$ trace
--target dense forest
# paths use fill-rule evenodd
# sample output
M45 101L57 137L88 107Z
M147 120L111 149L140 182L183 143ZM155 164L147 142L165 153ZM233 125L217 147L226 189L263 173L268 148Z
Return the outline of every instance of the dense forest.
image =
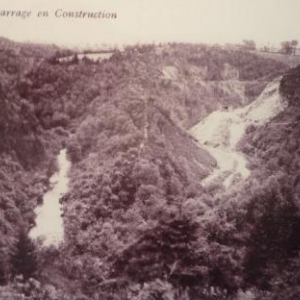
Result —
M87 58L79 59L75 52L49 45L25 44L0 39L0 271L0 299L33 299L97 300L101 299L170 300L218 299L235 300L261 299L265 300L296 299L300 297L299 249L300 211L300 143L300 92L299 88L300 68L289 69L284 63L258 56L251 52L218 46L173 43L160 45L143 45L129 46L121 51L116 50L109 59L94 61ZM257 98L267 84L281 75L280 95L287 103L287 108L264 126L249 126L238 147L248 157L251 176L227 190L218 182L204 187L200 182L218 165L212 156L188 133L188 129L216 110L246 106ZM65 146L71 163L69 192L62 197L65 240L59 247L44 247L41 241L32 241L27 233L35 224L34 208L42 202L43 195L49 188L49 178L57 169L55 157ZM71 61L60 62L58 58L73 54Z

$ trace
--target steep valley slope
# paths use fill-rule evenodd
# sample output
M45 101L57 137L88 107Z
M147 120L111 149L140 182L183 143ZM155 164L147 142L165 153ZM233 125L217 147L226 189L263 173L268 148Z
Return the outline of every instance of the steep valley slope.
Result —
M286 108L287 102L283 100L279 93L279 87L281 78L277 78L266 87L259 97L248 105L234 110L230 108L222 111L215 111L197 125L190 129L190 133L199 141L201 146L205 148L218 162L218 169L208 176L202 182L202 184L207 184L221 177L226 188L239 178L244 179L250 177L250 172L247 166L247 160L243 153L238 151L237 146L239 142L245 134L246 130L250 125L261 126L267 123Z
M69 175L69 190L60 200L63 207L64 242L56 250L36 244L40 264L34 277L42 282L41 293L47 284L56 288L58 294L66 299L211 299L242 299L243 290L252 290L252 296L263 300L261 291L275 292L277 287L272 285L272 278L279 278L285 287L289 287L288 279L278 275L279 261L286 262L287 275L297 264L298 242L292 243L298 228L297 201L299 176L297 177L298 156L292 158L291 151L297 148L297 90L291 95L286 95L292 88L284 88L299 74L284 75L288 68L284 64L244 51L215 46L180 44L132 46L115 53L108 59L96 62L90 60L58 62L62 49L22 45L6 41L1 53L0 96L1 222L1 249L0 278L10 292L16 289L11 279L16 274L10 263L10 252L15 246L20 228L30 229L35 223L34 209L49 188L49 179L56 171L55 158L65 146L72 165ZM207 147L216 146L213 139L208 138L211 125L223 127L228 122L234 123L238 138L230 140L229 146L247 155L250 170L242 190L221 187L222 180L206 186L203 182L222 161L212 155ZM197 139L208 145L200 145L188 131L201 121L203 126L197 133ZM288 107L276 106L279 91ZM210 219L200 223L201 216L211 210ZM272 101L276 110L265 118ZM26 55L15 56L25 47ZM273 249L268 257L265 246ZM284 221L288 215L292 223ZM283 75L283 80L272 81ZM296 193L288 194L290 187ZM222 124L221 115L226 115ZM270 239L263 238L270 233Z

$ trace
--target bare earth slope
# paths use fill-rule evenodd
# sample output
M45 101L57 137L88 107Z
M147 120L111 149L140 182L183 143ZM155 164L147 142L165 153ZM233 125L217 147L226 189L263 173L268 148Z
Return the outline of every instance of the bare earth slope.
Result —
M251 174L247 167L247 159L244 154L237 150L238 143L245 133L247 126L254 124L258 126L265 124L286 108L287 104L279 94L280 77L268 85L259 97L250 104L242 108L226 111L215 111L197 125L190 129L190 132L199 142L218 162L218 168L203 181L202 184L207 184L216 179L221 178L226 188L238 177L245 179Z

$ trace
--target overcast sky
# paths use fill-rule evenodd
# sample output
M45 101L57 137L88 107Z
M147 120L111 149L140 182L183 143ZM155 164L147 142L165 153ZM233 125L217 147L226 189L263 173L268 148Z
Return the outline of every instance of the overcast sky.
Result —
M258 45L269 45L279 46L281 41L293 39L300 40L300 0L0 0L0 10L31 10L33 15L28 19L24 19L0 16L0 35L19 41L46 42L61 45L76 45L85 46L104 43L113 44L126 44L150 42L162 42L175 41L179 42L230 43L237 43L245 39L251 39L256 41ZM54 17L54 12L58 9L69 11L104 11L117 13L117 19L63 19ZM37 18L36 13L41 10L50 12L49 18Z

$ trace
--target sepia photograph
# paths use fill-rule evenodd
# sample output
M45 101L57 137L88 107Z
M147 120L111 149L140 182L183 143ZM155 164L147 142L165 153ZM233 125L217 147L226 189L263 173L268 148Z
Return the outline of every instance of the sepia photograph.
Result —
M0 300L300 300L300 4L298 0L128 0L0 0Z

